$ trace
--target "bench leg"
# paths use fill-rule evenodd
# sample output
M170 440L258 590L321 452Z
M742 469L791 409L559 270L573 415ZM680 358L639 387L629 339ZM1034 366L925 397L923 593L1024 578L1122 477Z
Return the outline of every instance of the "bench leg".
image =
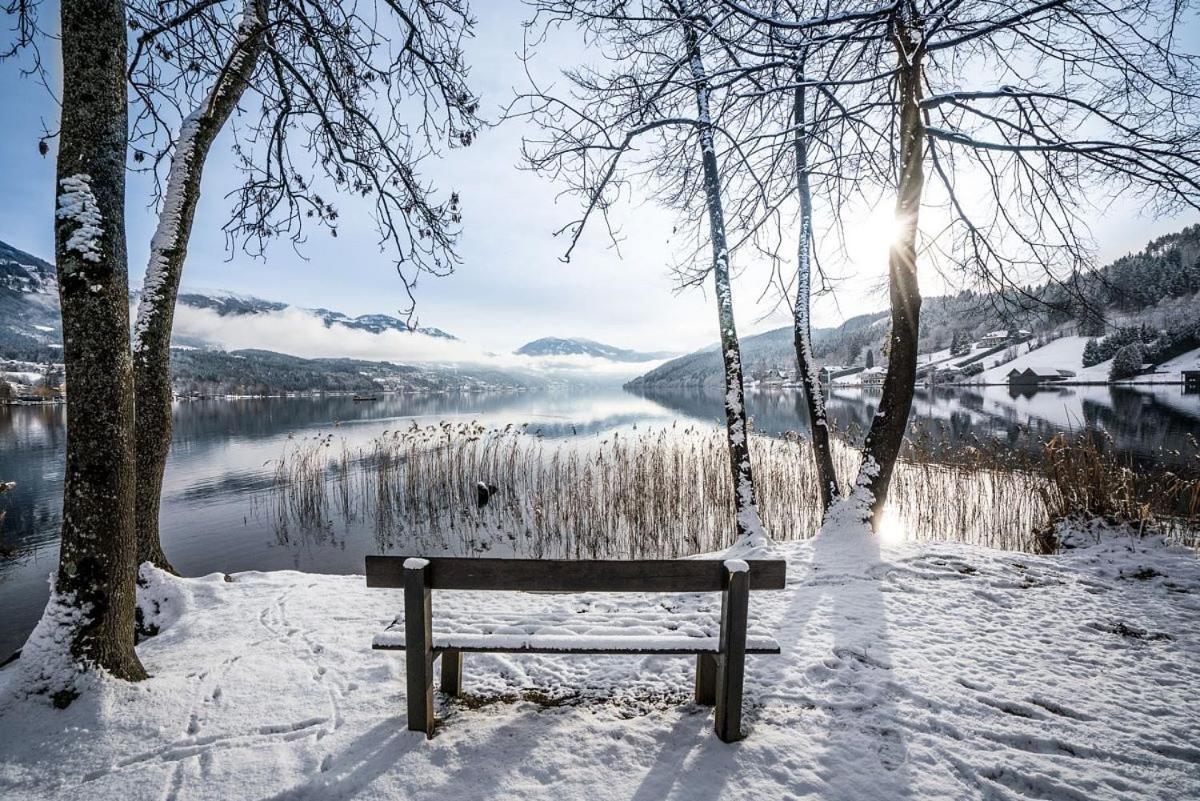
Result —
M405 628L408 730L422 731L431 738L434 725L432 628L431 591L429 585L429 568L427 564L420 568L405 568Z
M716 683L718 667L716 654L701 653L696 656L695 701L700 704L710 706L714 705L716 698Z
M456 697L461 694L462 682L462 653L458 651L444 651L441 656L441 691L449 696Z
M726 743L742 740L741 721L749 590L748 572L729 572L727 576L728 582L722 598L720 645L721 652L717 674L715 721L714 728L719 738Z

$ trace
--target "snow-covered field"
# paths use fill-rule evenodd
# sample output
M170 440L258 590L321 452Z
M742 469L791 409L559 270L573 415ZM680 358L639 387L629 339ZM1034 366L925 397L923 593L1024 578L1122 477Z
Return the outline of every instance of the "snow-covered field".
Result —
M1072 371L1076 375L1062 383L1071 384L1108 383L1112 359L1087 367L1082 366L1083 351L1090 338L1081 336L1064 336L1052 341L1041 347L1024 353L1011 361L1001 362L970 379L970 383L1007 384L1009 371L1031 368L1038 372L1053 373L1060 369ZM1191 351L1162 364L1155 371L1127 379L1120 383L1135 384L1177 383L1181 380L1180 371L1186 369L1200 369L1200 349Z
M163 580L153 593L166 602L163 633L138 648L153 678L136 686L107 682L60 712L41 697L15 696L23 668L20 661L0 672L0 798L17 799L565 799L957 799L1188 799L1200 796L1200 568L1194 552L1120 537L1054 557L1034 557L957 545L884 544L859 535L825 536L779 547L789 562L788 590L753 593L750 612L783 643L783 655L749 658L745 742L726 746L713 735L711 710L691 704L692 660L685 658L466 656L464 682L470 701L437 703L442 725L432 740L405 730L402 655L371 651L370 641L402 606L400 591L367 590L361 577L278 572ZM435 620L454 614L611 609L652 611L663 597L443 593L434 594Z

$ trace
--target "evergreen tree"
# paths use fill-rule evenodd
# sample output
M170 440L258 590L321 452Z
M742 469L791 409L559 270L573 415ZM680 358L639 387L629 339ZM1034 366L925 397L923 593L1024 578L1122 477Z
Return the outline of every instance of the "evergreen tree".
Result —
M1115 354L1110 370L1110 380L1118 380L1132 377L1141 372L1144 356L1143 347L1136 342L1123 347Z

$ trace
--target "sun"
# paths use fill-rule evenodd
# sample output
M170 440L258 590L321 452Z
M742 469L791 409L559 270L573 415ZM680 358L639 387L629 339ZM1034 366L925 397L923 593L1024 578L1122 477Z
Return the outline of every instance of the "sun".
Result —
M905 541L907 537L905 528L894 506L889 503L885 507L879 520L875 527L875 532L881 544L893 545Z
M896 214L894 206L884 201L872 208L863 225L864 232L873 239L888 248L903 241L907 232L905 222Z

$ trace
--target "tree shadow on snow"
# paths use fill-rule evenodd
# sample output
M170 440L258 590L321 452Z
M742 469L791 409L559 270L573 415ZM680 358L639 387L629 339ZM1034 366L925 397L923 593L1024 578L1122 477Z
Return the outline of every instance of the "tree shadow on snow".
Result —
M835 532L814 538L808 572L788 584L797 591L779 624L787 633L784 656L776 670L802 671L797 687L824 716L818 723L815 773L825 788L821 794L824 799L912 798L907 745L899 711L889 638L889 627L881 580L879 539L875 536L855 536L856 554ZM781 675L767 687L796 686L796 680ZM819 651L808 644L814 639L829 640L829 650ZM761 665L770 671L769 658Z

